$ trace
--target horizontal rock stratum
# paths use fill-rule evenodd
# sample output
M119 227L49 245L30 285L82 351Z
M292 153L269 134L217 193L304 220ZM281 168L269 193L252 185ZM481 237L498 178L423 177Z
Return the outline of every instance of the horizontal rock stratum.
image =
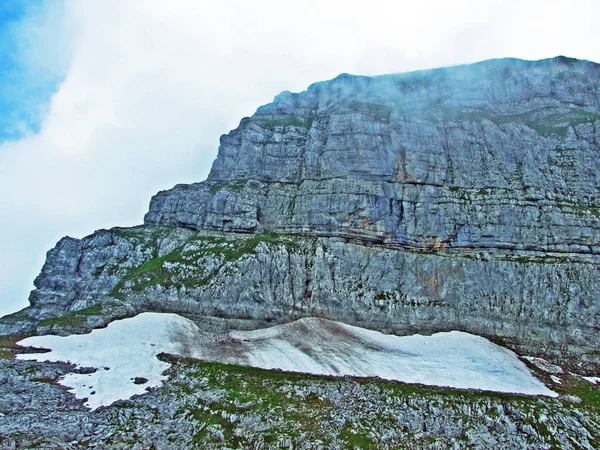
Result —
M594 64L559 58L536 62L497 60L467 66L377 77L342 75L330 81L313 84L302 94L283 92L270 104L259 108L253 117L243 119L237 129L222 137L218 155L206 182L179 186L154 196L145 223L237 232L273 231L354 238L401 247L529 250L593 254L600 253L600 172L596 125L600 119L600 67Z
M0 334L38 327L39 332L63 333L86 329L142 311L157 310L251 320L255 326L314 316L401 334L460 330L496 339L514 349L565 363L585 372L600 368L600 64L559 57L535 62L512 59L491 60L471 65L375 77L341 75L332 80L313 84L304 93L282 93L221 139L218 156L206 181L161 192L154 196L142 227L101 230L83 239L64 238L50 251L26 310L3 319Z

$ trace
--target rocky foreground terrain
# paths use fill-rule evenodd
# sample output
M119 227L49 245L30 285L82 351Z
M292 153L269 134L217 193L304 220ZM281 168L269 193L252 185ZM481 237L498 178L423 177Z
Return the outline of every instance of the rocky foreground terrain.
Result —
M333 378L281 372L174 358L164 355L164 359L172 363L168 381L160 388L151 389L148 393L91 412L56 382L59 377L74 370L72 366L59 363L36 363L28 361L0 360L0 448L90 448L155 449L208 448L396 449L401 448L424 449L502 448L535 449L595 449L600 447L600 392L592 384L568 374L560 375L563 384L555 386L566 394L558 399L436 388L370 379Z
M284 92L221 139L218 156L206 181L162 191L153 198L142 226L98 231L82 239L65 237L50 251L26 309L0 319L0 335L4 335L0 377L0 445L7 446L162 448L283 448L599 448L600 423L598 387L578 375L598 376L600 367L600 64L559 57L535 62L509 59L486 61L473 65L375 77L345 75L313 85L300 94ZM192 319L211 316L233 321L231 327L250 329L289 322L302 317L320 317L399 335L457 330L484 336L523 355L539 357L561 367L562 373L538 372L561 396L557 399L429 388L377 380L335 379L271 372L168 357L174 362L164 386L141 396L90 412L55 382L73 366L12 360L17 339L30 335L83 333L144 311L172 311Z

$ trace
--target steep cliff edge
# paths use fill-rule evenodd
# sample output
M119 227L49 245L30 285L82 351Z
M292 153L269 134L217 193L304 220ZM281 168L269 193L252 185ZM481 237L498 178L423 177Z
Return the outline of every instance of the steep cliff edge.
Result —
M50 253L30 298L31 307L1 321L0 334L38 327L41 332L85 329L144 310L161 310L247 319L257 323L282 322L304 316L320 316L381 330L403 333L462 330L498 339L520 351L548 357L587 371L600 368L600 149L600 65L561 57L542 61L494 60L466 66L376 77L342 75L330 81L317 83L297 95L285 91L221 139L218 155L207 181L160 192L152 199L144 226L128 229L101 230L81 240L65 238Z

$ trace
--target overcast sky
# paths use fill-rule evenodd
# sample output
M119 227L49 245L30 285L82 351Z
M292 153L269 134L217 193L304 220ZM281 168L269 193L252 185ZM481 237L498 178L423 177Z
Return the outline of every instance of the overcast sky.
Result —
M227 132L282 90L301 91L313 82L332 78L343 72L371 75L458 64L505 56L534 59L563 55L600 62L600 1L506 0L405 1L306 1L111 0L1 0L0 17L0 316L26 306L33 279L39 273L47 251L64 235L82 237L100 228L141 224L152 194L178 183L204 180L216 155L219 136Z

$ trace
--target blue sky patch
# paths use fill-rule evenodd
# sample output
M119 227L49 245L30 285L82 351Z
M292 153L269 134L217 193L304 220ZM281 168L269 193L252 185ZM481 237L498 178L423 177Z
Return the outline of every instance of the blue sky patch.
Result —
M62 76L53 73L49 70L45 70L31 56L29 46L36 44L27 33L36 23L49 5L47 0L1 0L0 5L0 143L10 140L16 140L28 135L39 131L49 100L62 80ZM62 3L51 0L51 7L57 6Z

